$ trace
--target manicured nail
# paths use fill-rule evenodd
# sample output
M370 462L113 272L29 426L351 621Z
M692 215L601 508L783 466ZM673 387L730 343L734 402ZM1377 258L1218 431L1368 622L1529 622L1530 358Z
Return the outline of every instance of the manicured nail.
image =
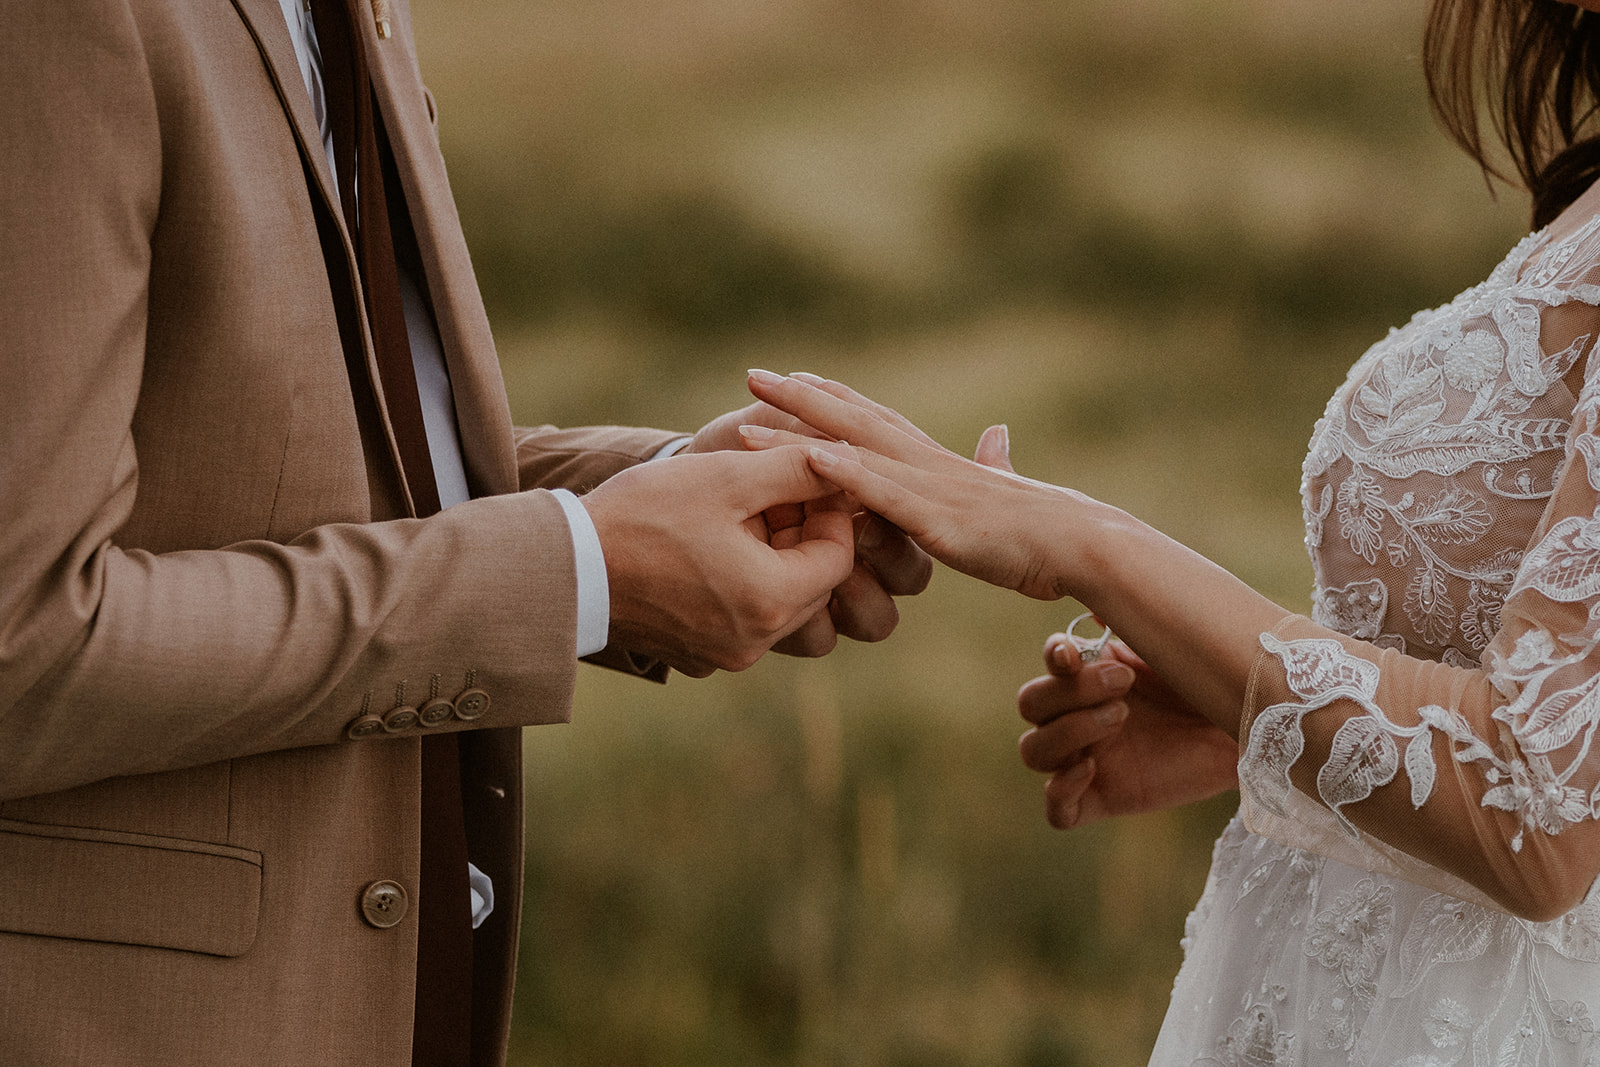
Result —
M1093 770L1093 762L1089 759L1084 759L1065 772L1061 776L1063 782L1075 783L1089 777Z
M831 469L839 464L840 458L832 453L820 447L813 447L809 449L809 454L812 459L819 467Z
M746 438L755 441L766 441L772 439L777 432L770 427L752 424L743 424L738 427L739 433Z
M1069 668L1070 663L1069 642L1064 633L1056 633L1046 639L1048 663L1063 669Z
M774 386L779 384L784 380L782 376L770 371L762 369L751 369L746 372L750 380L769 386Z
M1007 424L1002 423L998 425L1000 439L999 443L1002 450L1003 454L1009 457L1010 447L1009 428Z
M1131 687L1134 681L1134 673L1131 668L1122 663L1114 661L1097 663L1094 668L1099 676L1099 680L1106 689L1113 691L1123 691Z
M826 379L807 372L792 372L789 377L817 386L825 385Z
M1128 706L1124 703L1119 701L1114 703L1101 706L1093 714L1094 722L1098 725L1107 727L1116 725L1125 719L1128 713Z

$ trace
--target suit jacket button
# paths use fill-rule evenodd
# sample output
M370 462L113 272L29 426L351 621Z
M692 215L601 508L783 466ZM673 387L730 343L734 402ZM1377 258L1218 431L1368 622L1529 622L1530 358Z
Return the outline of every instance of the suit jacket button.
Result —
M443 699L435 699L424 705L419 712L419 719L423 726L432 727L442 724L455 716L456 712L455 706L451 701Z
M489 694L481 689L473 688L464 691L457 696L454 702L456 717L464 721L471 721L480 718L487 710L490 704Z
M386 714L382 721L383 729L390 733L399 733L414 727L418 721L418 714L415 708L408 706L402 706L393 709Z
M368 885L362 893L361 908L365 922L378 929L388 929L402 921L408 909L408 897L403 887L393 880L379 880Z
M368 714L359 717L351 722L347 729L347 738L354 740L360 740L380 734L384 731L384 720L376 715Z

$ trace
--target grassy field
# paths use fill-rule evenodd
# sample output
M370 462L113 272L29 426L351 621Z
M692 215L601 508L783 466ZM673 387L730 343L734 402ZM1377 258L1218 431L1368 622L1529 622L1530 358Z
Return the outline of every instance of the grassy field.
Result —
M969 449L989 422L1009 422L1017 469L1103 497L1155 523L1297 611L1308 605L1297 490L1303 446L1328 394L1367 343L1483 276L1522 232L1526 205L1512 192L1491 199L1481 176L1430 124L1417 57L1422 6L1381 0L1006 0L961 4L945 0L413 0L423 72L439 101L443 143L519 421L630 422L688 429L741 402L745 366L837 376L900 408L953 448ZM942 573L886 645L844 647L823 662L768 659L747 673L656 687L585 670L572 725L528 731L529 875L512 1063L574 1065L1135 1065L1145 1062L1178 963L1182 924L1234 799L1062 835L1043 824L1040 780L1016 761L1014 690L1038 671L1040 644L1075 608L1027 602Z

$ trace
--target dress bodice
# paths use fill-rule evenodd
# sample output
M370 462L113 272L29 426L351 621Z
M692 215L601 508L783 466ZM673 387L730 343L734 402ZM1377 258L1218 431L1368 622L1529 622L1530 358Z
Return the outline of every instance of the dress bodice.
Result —
M1303 470L1302 497L1315 584L1312 619L1334 630L1429 659L1476 666L1499 625L1500 611L1561 468L1576 401L1565 382L1590 340L1585 334L1551 355L1540 346L1540 311L1574 296L1559 271L1537 270L1519 278L1519 268L1540 245L1538 236L1525 239L1485 282L1443 307L1420 313L1367 352L1355 365L1317 424Z

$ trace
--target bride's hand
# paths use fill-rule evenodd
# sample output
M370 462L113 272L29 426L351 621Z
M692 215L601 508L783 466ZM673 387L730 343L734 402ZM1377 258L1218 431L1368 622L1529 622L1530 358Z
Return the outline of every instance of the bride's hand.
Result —
M1047 817L1053 826L1065 830L1113 816L1167 809L1203 799L1236 787L1237 744L1184 701L1136 654L1121 642L1110 642L1097 662L1086 665L1064 634L1054 634L1045 643L1045 661L1049 674L1029 681L1018 693L1019 712L1034 725L1018 742L1024 764L1051 777L1046 785Z
M763 371L751 371L748 384L754 395L841 443L824 445L765 427L741 427L747 447L762 448L797 442L811 445L812 468L875 512L894 523L932 556L964 573L1038 599L1057 599L1071 592L1070 583L1052 565L1052 536L1063 532L1063 507L1089 499L1071 491L1016 475L1010 468L1005 427L991 427L980 441L974 462L939 445L902 416L838 383L806 375L783 377Z

